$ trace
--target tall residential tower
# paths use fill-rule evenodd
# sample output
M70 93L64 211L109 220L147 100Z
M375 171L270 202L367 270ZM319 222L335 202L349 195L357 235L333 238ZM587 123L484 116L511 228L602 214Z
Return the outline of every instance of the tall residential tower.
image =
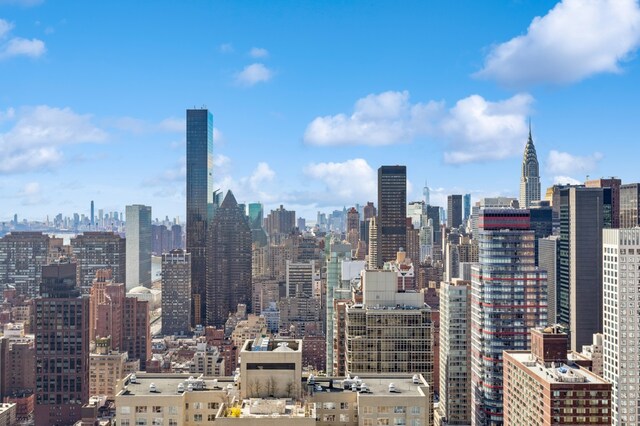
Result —
M186 197L187 207L186 244L187 250L192 256L191 280L192 292L192 325L203 324L206 310L206 252L208 223L212 215L213 203L213 115L206 109L191 109L187 111L186 144L187 149L186 162Z

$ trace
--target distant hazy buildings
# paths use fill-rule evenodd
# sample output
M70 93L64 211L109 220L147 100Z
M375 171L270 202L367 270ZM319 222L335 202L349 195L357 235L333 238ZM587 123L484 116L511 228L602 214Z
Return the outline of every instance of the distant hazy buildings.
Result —
M138 205L127 205L126 210L126 285L127 290L138 286L151 287L151 263L152 241L152 230L151 226L152 210L150 206Z
M378 209L377 232L377 267L381 268L386 261L393 260L400 248L406 248L406 219L407 215L406 208L406 166L381 166L378 170Z
M42 267L42 283L40 297L35 299L35 328L36 366L36 391L35 426L66 425L72 424L81 419L81 406L89 401L89 299L82 296L76 285L76 265L72 263L59 263Z
M246 305L250 312L252 299L251 294L252 287L251 282L252 260L251 243L251 233L245 214L240 209L232 192L228 191L210 226L208 242L206 324L218 327L224 326L230 312L235 312L237 305L241 303Z
M162 333L165 335L176 335L187 334L190 332L191 316L190 301L191 297L191 255L183 250L178 249L162 255Z
M187 217L186 230L186 247L192 258L191 278L192 294L192 325L204 324L206 308L206 253L208 225L213 213L213 115L206 109L189 109L186 113L187 124L186 129L186 213Z
M116 234L109 232L86 232L71 239L72 252L77 265L78 285L81 287L83 294L88 294L93 283L96 273L100 269L111 269L114 282L122 283L126 283L126 239Z

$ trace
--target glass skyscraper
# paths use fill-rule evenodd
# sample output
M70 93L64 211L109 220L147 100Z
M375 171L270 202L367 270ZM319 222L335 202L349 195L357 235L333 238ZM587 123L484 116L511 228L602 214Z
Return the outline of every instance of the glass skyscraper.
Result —
M186 184L187 220L186 233L186 247L192 258L191 278L192 290L192 325L203 324L206 310L206 248L208 223L212 216L213 198L213 115L206 109L191 109L187 111L186 144L187 149Z

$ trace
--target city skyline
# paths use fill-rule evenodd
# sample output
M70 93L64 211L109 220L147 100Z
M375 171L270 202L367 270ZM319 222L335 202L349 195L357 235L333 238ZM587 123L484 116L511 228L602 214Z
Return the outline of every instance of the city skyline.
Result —
M313 221L315 213L375 200L377 167L388 164L407 165L408 201L420 199L424 180L429 179L433 204L444 206L447 193L471 193L474 200L486 195L518 196L519 160L527 140L527 119L531 116L543 190L556 181L585 181L585 177L616 176L627 182L635 180L633 166L623 155L640 130L629 107L638 95L638 61L634 58L640 35L631 22L640 15L638 2L630 1L599 1L580 9L574 1L523 1L489 5L469 2L462 6L411 3L335 4L176 5L163 1L153 8L120 4L64 6L61 2L0 2L0 65L5 76L0 103L0 129L2 221L9 221L16 212L21 219L44 220L46 215L89 213L91 199L103 211L123 211L126 204L152 205L155 217L185 217L185 108L206 106L214 115L214 188L234 191L240 203L262 202L267 212L280 204ZM605 27L616 29L592 44L575 45L567 35L575 25L593 32ZM553 49L541 49L547 39L557 40ZM102 16L88 28L86 16ZM444 23L446 16L456 16L455 22Z

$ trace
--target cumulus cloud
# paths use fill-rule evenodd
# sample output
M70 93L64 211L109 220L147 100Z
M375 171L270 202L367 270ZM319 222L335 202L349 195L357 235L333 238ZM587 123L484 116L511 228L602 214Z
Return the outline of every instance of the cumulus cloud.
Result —
M18 56L25 56L33 58L39 57L46 52L46 48L44 42L38 39L27 39L20 37L9 37L10 33L14 27L13 23L0 19L0 55L0 59L6 59ZM1 41L6 38L9 38L5 42Z
M273 181L275 177L275 173L271 167L265 162L260 162L249 178L249 183L252 190L257 192L261 190L261 185L267 182Z
M564 175L569 175L577 173L581 173L585 174L594 171L597 167L599 161L604 157L602 153L596 152L587 156L579 156L568 153L555 150L550 150L547 160L547 169L551 174Z
M17 56L26 56L36 58L44 54L46 50L44 42L38 39L27 39L16 37L10 40L4 45L0 51L0 58L7 58Z
M262 63L253 63L253 64L246 66L242 71L237 74L235 78L238 85L249 87L261 82L266 82L270 80L273 76L273 72Z
M354 202L354 200L366 200L375 199L377 192L377 184L376 171L363 159L358 158L340 162L333 162L313 163L306 166L303 173L310 178L321 182L326 187L326 193L330 194L335 200L336 204L342 202Z
M564 84L579 81L595 74L606 72L613 73L620 72L620 64L627 59L640 45L640 8L636 0L563 0L544 16L534 18L526 33L494 47L486 57L484 67L474 75L481 78L493 79L505 85L518 87L541 83Z
M254 47L249 51L249 55L254 58L264 58L269 56L269 54L268 50L263 48Z
M377 146L408 142L420 137L431 137L445 141L447 147L444 158L445 162L455 164L506 158L520 152L525 141L527 128L526 118L530 111L533 98L527 94L518 94L506 100L494 102L489 101L478 95L472 95L459 101L448 110L444 102L411 103L408 91L399 92L389 91L379 94L372 94L358 100L351 115L340 114L315 118L307 127L304 136L304 141L309 144L322 146L345 145L362 145Z
M440 123L439 130L440 135L448 141L448 149L444 155L445 162L454 164L503 159L521 153L526 140L527 127L526 118L529 114L533 98L527 94L518 94L506 100L495 102L491 102L478 95L473 95L457 102Z
M11 112L15 123L8 131L0 133L0 173L18 173L40 169L46 169L54 167L61 163L63 156L61 146L70 144L103 142L107 137L106 132L93 124L91 115L78 114L68 108L56 108L43 105L33 108L24 108L18 112Z

